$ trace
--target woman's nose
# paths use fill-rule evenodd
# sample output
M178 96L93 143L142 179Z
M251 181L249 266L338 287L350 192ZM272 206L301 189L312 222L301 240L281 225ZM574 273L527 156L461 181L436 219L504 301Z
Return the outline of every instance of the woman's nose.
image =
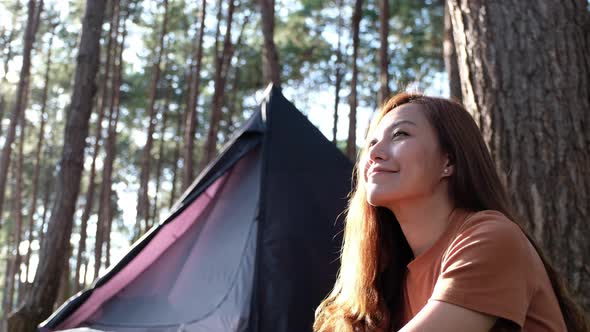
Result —
M379 141L374 143L370 148L369 146L369 162L372 163L377 161L381 161L386 159L386 156L383 150L382 144Z

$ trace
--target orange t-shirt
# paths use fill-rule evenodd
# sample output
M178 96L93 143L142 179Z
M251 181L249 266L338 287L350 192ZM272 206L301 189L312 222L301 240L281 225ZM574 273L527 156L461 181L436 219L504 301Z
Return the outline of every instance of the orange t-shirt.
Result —
M501 318L491 331L499 331L504 319L516 323L525 331L545 332L550 331L566 331L566 327L554 292L543 264L537 252L519 227L500 212L490 210L475 212L455 209L451 215L449 225L443 234L434 245L408 264L404 290L404 319L406 323L420 311L429 300L438 300L461 306L465 308Z

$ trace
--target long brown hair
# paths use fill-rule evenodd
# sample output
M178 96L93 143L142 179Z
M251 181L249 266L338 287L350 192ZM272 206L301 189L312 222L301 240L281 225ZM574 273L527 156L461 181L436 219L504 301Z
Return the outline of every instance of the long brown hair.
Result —
M394 215L387 209L367 204L363 170L363 164L367 157L366 145L362 150L355 171L355 187L351 195L345 221L344 239L341 254L341 267L333 289L316 310L314 332L384 331L401 328L403 307L402 288L406 266L414 256ZM427 97L421 94L404 92L392 97L381 109L372 121L368 133L369 137L383 116L398 106L409 103L422 105L421 109L435 129L442 149L449 154L456 176L450 177L449 190L456 207L472 211L498 210L515 222L519 220L515 214L486 145L474 120L461 104L442 98ZM545 266L569 331L589 331L588 324L579 306L573 301L561 279L531 237L527 234L528 239L536 249Z

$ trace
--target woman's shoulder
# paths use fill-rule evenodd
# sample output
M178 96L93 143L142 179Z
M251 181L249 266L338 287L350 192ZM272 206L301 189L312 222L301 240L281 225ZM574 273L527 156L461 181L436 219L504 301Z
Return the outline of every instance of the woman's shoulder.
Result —
M498 222L508 222L513 223L513 221L508 218L505 214L500 211L494 210L486 210L472 211L464 210L466 215L465 221L473 224L478 223L487 222L491 223Z
M491 255L496 258L500 257L504 258L521 259L530 258L535 255L535 251L521 227L515 222L499 211L493 210L483 210L474 212L467 212L463 220L457 228L449 247L447 253L456 252L469 252L480 257Z
M528 310L534 295L543 287L547 288L550 284L547 277L540 277L546 274L542 261L531 243L519 225L501 212L492 210L467 212L455 220L458 224L455 234L442 259L441 269L431 299L445 301L515 322L520 326L524 326Z
M473 235L479 235L483 236L488 235L505 236L509 236L511 235L521 239L526 237L521 227L502 212L495 210L482 210L480 211L465 211L463 220L457 230L457 234L462 234L467 233Z

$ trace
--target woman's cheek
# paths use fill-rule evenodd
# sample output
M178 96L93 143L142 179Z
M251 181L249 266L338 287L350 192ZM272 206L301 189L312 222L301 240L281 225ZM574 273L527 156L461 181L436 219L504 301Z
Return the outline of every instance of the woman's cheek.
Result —
M395 145L392 152L394 159L399 162L403 168L404 165L413 167L419 166L427 160L428 153L418 142L407 139L407 140L402 141Z
M362 171L362 174L365 184L368 180L368 171L370 167L369 159L366 153L361 158L360 162L359 163L360 166Z

